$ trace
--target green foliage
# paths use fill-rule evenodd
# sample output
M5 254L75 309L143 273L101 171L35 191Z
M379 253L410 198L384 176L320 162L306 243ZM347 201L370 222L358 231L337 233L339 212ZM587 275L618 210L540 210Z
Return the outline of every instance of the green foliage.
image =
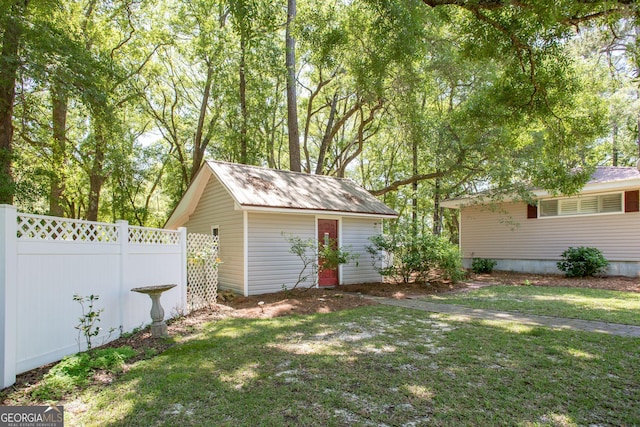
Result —
M74 327L79 331L79 335L84 337L88 350L91 350L92 346L92 339L100 334L101 328L97 324L100 320L100 316L105 309L94 310L94 303L99 299L99 295L91 295L84 297L74 293L73 300L80 304L82 311L82 315L79 319L79 324Z
M32 392L32 397L41 401L50 400L57 400L81 386L88 385L95 370L100 370L110 372L119 372L126 361L137 354L135 350L128 346L115 348L99 349L68 356L50 369L43 379Z
M490 259L480 258L474 258L472 261L472 266L471 268L473 272L477 274L488 273L492 272L497 263L496 261Z
M342 264L347 264L353 261L358 265L359 254L355 254L349 251L344 247L339 247L335 239L329 239L329 242L325 242L321 245L318 253L320 260L319 271L326 270L326 269L331 270L338 268Z
M297 281L291 289L295 289L299 285L311 278L309 288L316 285L319 272L326 269L336 269L342 264L346 264L353 261L357 262L359 255L349 252L346 248L338 246L336 241L332 239L326 244L321 244L316 240L312 238L304 239L298 236L289 235L282 233L284 238L289 242L290 246L289 252L297 256L302 261L302 267L298 277ZM286 284L283 284L283 290L287 290Z
M392 235L377 235L370 238L372 244L365 249L371 256L373 265L377 268L379 273L384 276L400 276L405 283L410 281L415 274L418 280L425 280L429 274L437 271L446 279L456 282L464 277L460 255L458 247L443 237L430 234L425 234L413 237L411 233L404 231L398 230Z
M458 6L429 7L423 3L368 0L361 2L300 2L293 30L296 41L301 152L305 172L352 177L381 196L406 219L416 199L415 213L424 233L437 209L437 198L454 197L468 191L477 181L508 192L524 181L545 189L575 192L588 176L588 167L580 174L570 173L574 167L606 162L610 156L608 132L623 145L619 161L635 165L636 101L627 99L634 82L621 74L633 74L636 53L634 9L612 2L524 2L457 2ZM286 78L282 37L283 3L272 2L201 0L177 2L163 0L154 2L28 2L28 13L13 13L12 1L0 10L1 29L15 18L22 30L19 56L8 58L5 64L18 64L16 94L13 123L17 124L12 149L0 155L0 159L13 162L15 184L9 175L0 176L0 199L14 194L21 210L42 213L59 210L63 216L86 217L97 213L101 220L125 219L140 225L161 226L205 158L287 167ZM592 38L591 46L578 52L570 50L575 41L592 33L583 23L577 38L568 24L581 16L606 17L606 24L593 30L610 32L616 43L603 36ZM604 55L601 46L623 46L628 51ZM456 219L448 218L442 229L455 237ZM54 101L59 101L60 120L53 119ZM416 187L405 184L420 176ZM616 75L604 79L610 67Z
M289 242L290 246L289 252L297 256L302 261L302 266L296 282L291 289L295 289L297 286L311 278L311 282L309 287L314 287L317 281L318 271L316 244L315 239L303 239L298 236L289 235L282 233L284 238Z
M585 277L605 273L608 266L608 262L598 248L588 247L570 247L561 254L562 260L557 262L557 267L566 274L567 277Z

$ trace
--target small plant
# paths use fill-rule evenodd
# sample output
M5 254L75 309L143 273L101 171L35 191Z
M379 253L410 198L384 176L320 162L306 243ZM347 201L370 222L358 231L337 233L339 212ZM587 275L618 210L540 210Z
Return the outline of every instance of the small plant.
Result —
M334 239L329 239L329 241L322 244L319 250L319 257L321 261L319 265L319 270L332 270L337 268L342 264L346 264L355 261L356 267L358 264L359 254L352 253L343 248L338 247L337 241Z
M311 287L315 285L317 280L318 271L317 254L315 250L315 241L311 239L304 240L298 236L286 235L284 232L283 235L290 245L289 252L297 256L302 261L302 267L297 280L291 289L295 289L297 286L306 281L311 277Z
M474 273L479 274L491 273L497 264L495 260L483 258L475 258L472 260L472 264L471 268Z
M570 247L561 254L562 260L557 262L557 268L564 272L567 277L582 277L591 276L605 272L609 264L601 252L597 248L589 247Z
M291 289L290 291L284 282L282 285L282 292L283 292L285 296L290 297L292 294Z
M330 269L334 269L341 265L352 261L356 261L356 266L360 254L353 254L344 248L339 248L334 238L323 244L319 244L317 240L310 238L305 240L297 236L288 235L282 232L284 238L289 242L290 246L289 252L297 256L302 262L302 267L297 280L292 289L311 278L310 288L316 285L319 271Z
M100 297L92 294L86 297L81 296L77 294L74 294L72 299L80 304L82 311L82 315L79 319L79 324L74 328L79 331L78 344L80 347L80 337L83 335L87 345L87 349L91 351L92 345L92 338L97 336L100 334L101 328L97 324L100 320L100 316L104 309L94 310L94 304Z

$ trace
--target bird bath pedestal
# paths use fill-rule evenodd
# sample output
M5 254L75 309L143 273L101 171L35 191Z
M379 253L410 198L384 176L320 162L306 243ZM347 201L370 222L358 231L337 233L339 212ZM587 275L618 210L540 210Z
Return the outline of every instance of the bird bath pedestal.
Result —
M151 330L152 338L168 336L167 330L167 326L164 320L164 310L160 303L160 297L162 293L178 285L172 284L167 284L165 285L160 285L141 287L130 289L132 291L149 295L152 301L152 307L150 313L152 319Z

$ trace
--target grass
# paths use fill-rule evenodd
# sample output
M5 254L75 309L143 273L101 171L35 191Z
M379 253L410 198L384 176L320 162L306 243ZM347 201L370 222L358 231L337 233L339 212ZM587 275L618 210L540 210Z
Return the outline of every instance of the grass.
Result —
M640 293L624 292L597 289L552 287L518 286L497 285L483 288L470 292L435 295L424 298L432 302L457 304L473 308L487 309L505 311L514 311L532 314L592 320L633 325L640 325Z
M636 368L640 365L640 340L590 333L528 327L504 322L461 322L447 316L386 306L375 306L324 314L267 319L229 319L206 325L200 335L149 360L138 362L110 385L88 389L64 408L68 425L132 426L165 425L274 426L303 425L420 426L500 425L529 426L640 425L640 377Z
M96 370L102 370L106 372L115 373L121 370L125 361L136 355L136 351L127 346L117 348L96 349L68 356L50 369L39 384L32 390L32 396L37 399L44 400L54 400L62 398L66 395L73 392L79 387L87 385Z

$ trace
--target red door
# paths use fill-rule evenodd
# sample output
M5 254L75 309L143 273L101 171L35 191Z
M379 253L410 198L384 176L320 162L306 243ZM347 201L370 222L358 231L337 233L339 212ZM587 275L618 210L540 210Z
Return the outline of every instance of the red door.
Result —
M334 220L318 219L318 244L320 249L326 244L332 243L334 245L338 245L338 220ZM338 268L334 269L323 269L319 273L318 286L338 286ZM319 266L323 261L319 258Z

